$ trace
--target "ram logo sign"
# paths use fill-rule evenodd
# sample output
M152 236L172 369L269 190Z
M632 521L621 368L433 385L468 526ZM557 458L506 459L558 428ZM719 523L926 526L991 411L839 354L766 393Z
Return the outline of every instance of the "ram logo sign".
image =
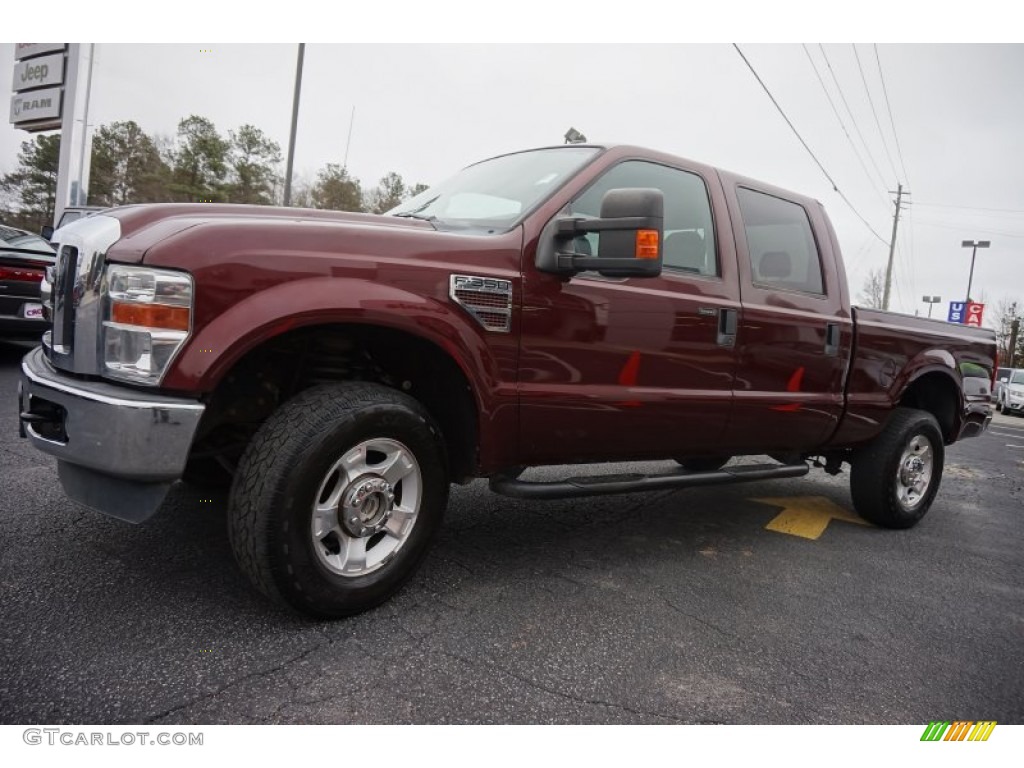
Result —
M59 118L61 113L61 88L57 87L12 96L11 103L10 122L16 125L26 122L47 119Z

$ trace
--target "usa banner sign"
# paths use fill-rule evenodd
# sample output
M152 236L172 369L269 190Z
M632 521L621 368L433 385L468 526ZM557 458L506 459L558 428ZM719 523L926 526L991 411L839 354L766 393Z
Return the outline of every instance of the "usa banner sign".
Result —
M947 322L981 327L983 319L983 314L985 305L981 303L971 302L950 302L948 318Z

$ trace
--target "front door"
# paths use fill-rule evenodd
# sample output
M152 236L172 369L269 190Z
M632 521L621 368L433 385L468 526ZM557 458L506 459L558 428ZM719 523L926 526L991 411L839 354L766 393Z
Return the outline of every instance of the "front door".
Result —
M609 279L588 271L568 281L537 271L532 263L525 264L520 365L521 448L525 464L656 458L718 452L730 413L736 352L734 338L720 333L724 319L739 308L738 273L733 259L718 256L733 253L733 237L727 222L715 222L710 201L724 211L724 200L716 174L700 166L682 167L627 158L610 168L568 205L567 214L598 217L603 193L614 188L658 188L665 196L664 270L658 278ZM577 240L576 251L597 253L598 235L592 234Z

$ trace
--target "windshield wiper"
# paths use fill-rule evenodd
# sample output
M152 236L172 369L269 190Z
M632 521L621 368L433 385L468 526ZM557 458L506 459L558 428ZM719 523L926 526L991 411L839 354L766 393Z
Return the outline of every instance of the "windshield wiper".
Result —
M433 215L426 215L412 211L405 212L400 212L392 215L396 217L411 218L428 222L436 229L437 229L435 222L437 221L437 217Z

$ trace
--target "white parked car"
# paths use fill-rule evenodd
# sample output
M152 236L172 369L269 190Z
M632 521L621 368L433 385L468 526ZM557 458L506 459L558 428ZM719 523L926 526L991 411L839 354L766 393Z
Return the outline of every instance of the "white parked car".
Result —
M1005 415L1013 413L1018 414L1024 413L1024 369L1015 369L1010 372L1006 381L1001 383L998 394L998 406L1001 413Z

